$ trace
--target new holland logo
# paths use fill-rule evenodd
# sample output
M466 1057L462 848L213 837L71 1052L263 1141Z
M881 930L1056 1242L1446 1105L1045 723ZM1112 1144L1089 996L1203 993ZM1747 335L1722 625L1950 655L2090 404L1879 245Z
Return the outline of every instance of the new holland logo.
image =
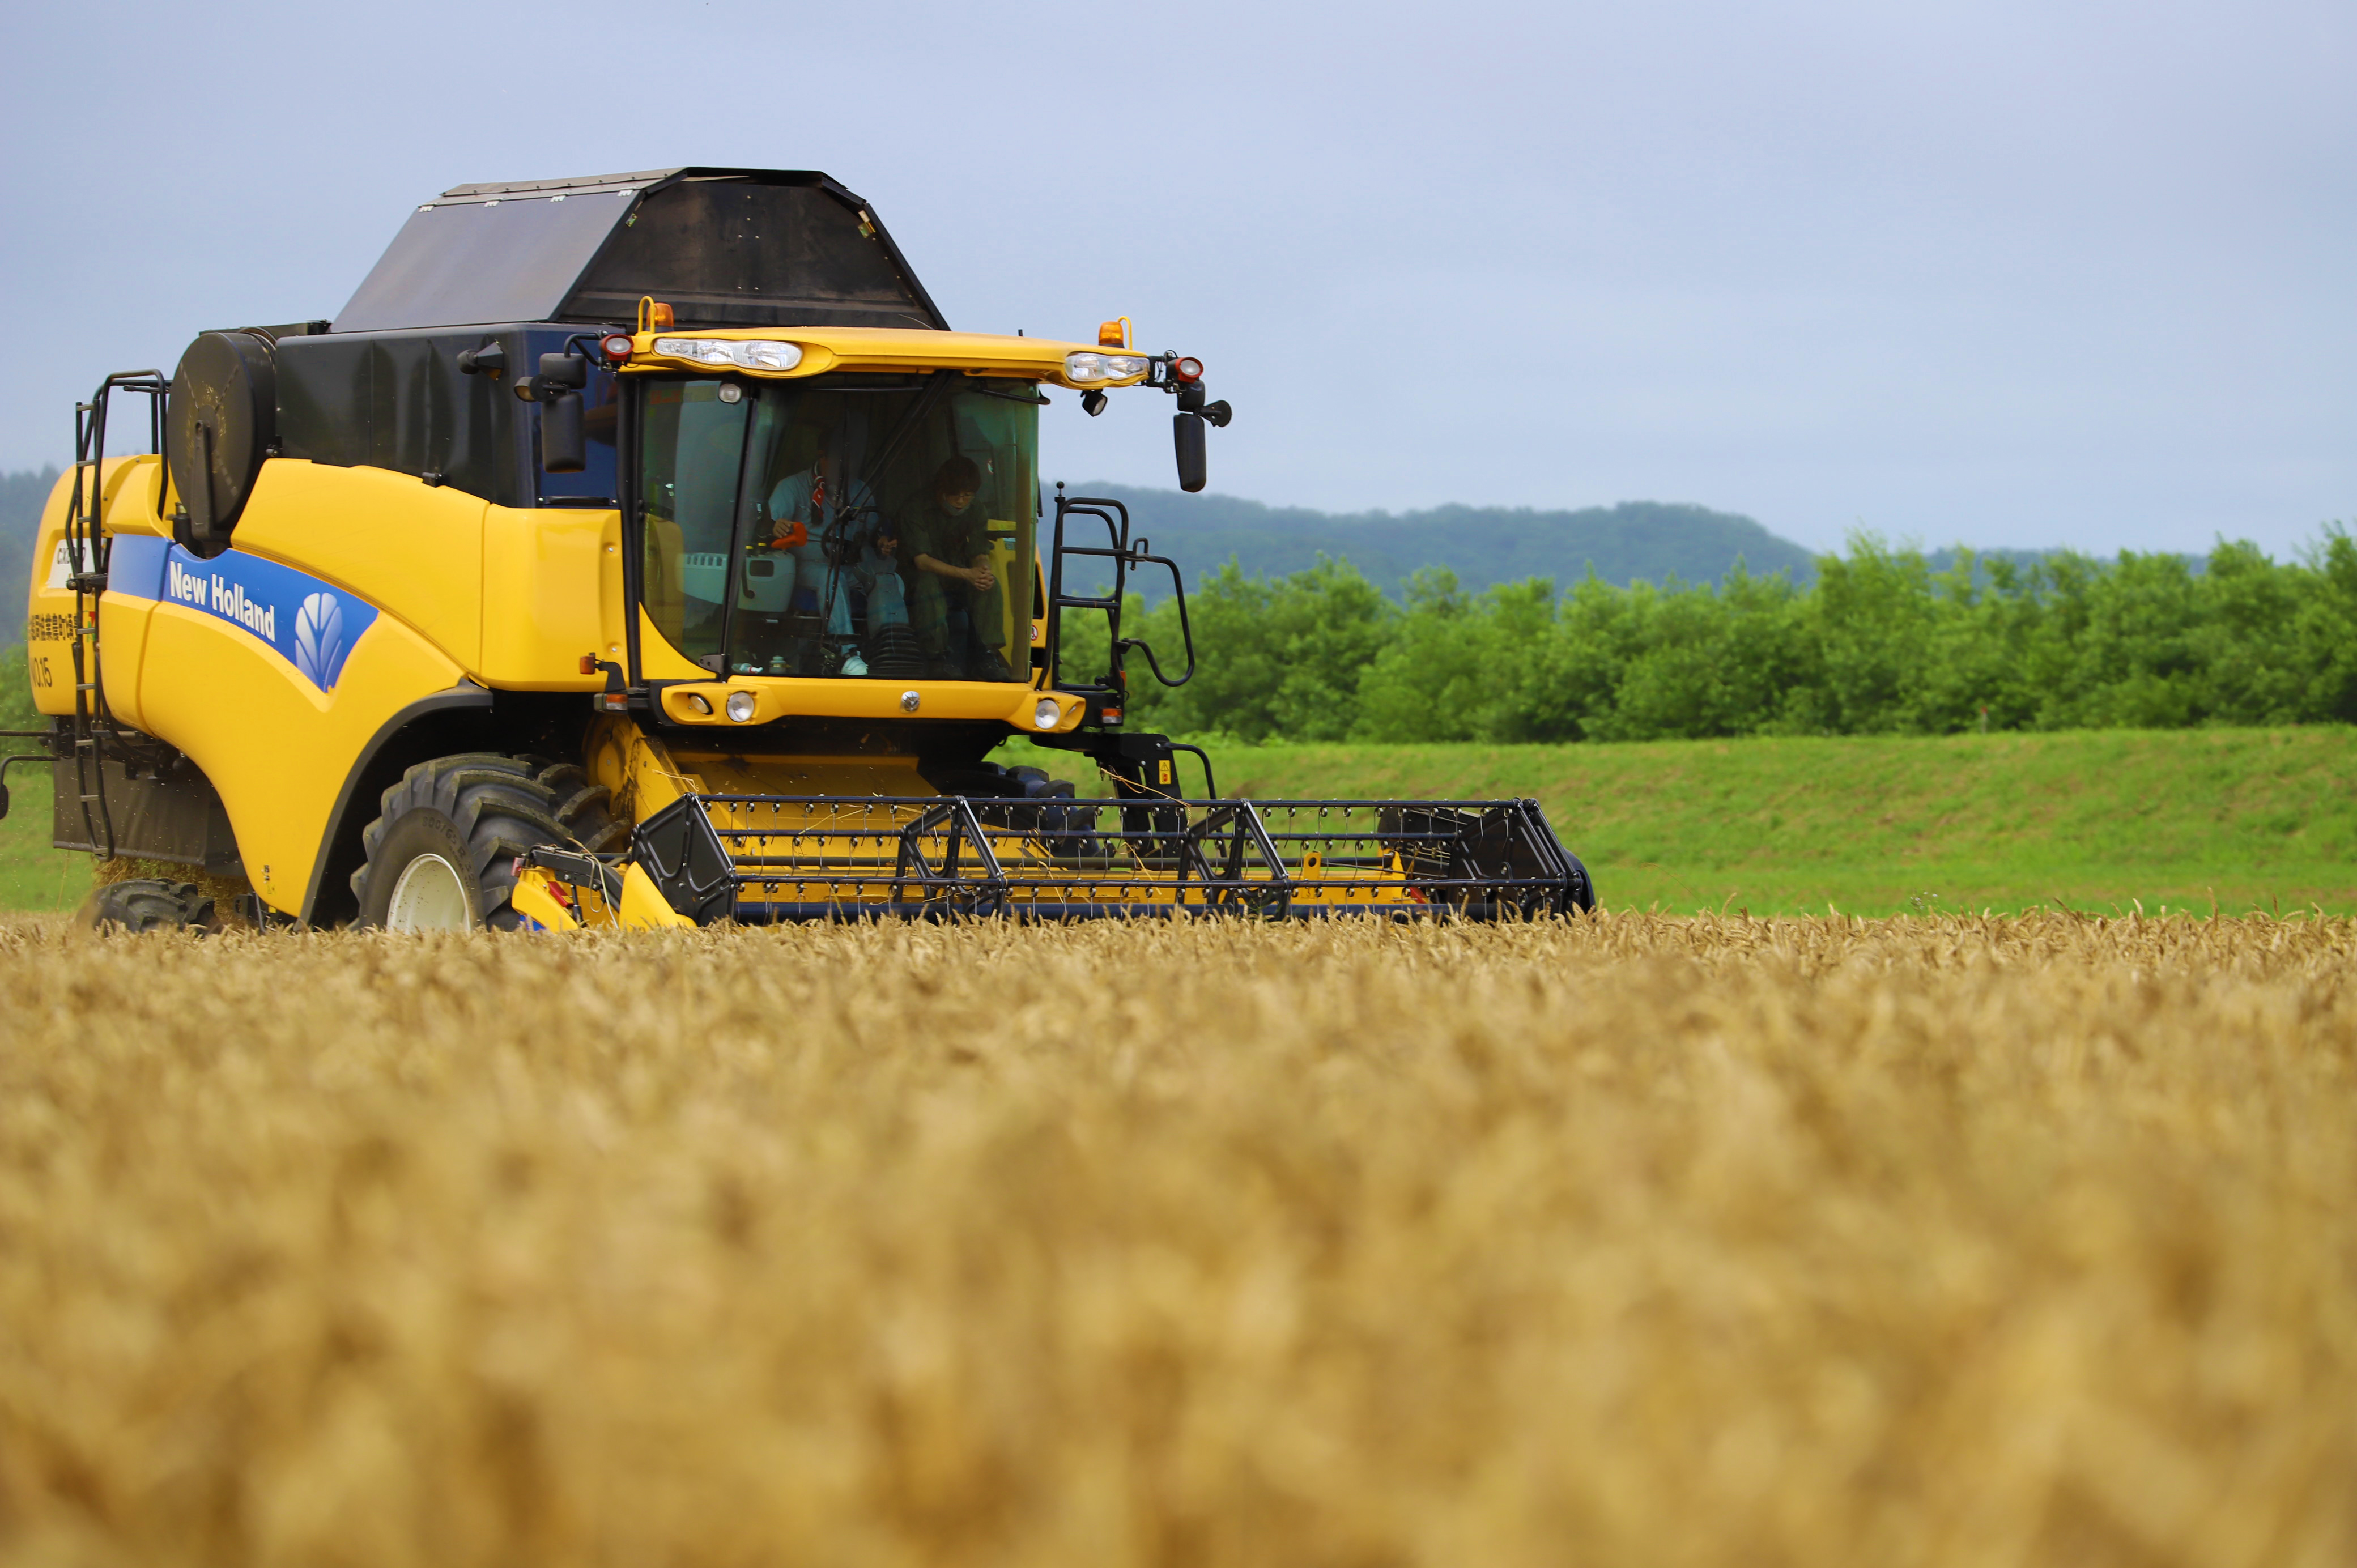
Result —
M295 660L297 670L323 689L333 682L334 673L340 669L345 650L342 613L337 594L322 591L304 598L295 622Z
M364 600L288 566L233 550L209 560L197 559L177 544L157 550L164 558L148 565L140 556L146 542L118 541L113 578L125 593L139 592L129 584L143 570L161 599L190 607L235 625L284 657L302 679L322 693L333 691L353 650L376 619L378 611Z
M276 606L261 603L249 597L243 584L231 581L217 574L201 575L186 570L176 559L167 563L167 594L174 600L197 606L240 625L276 647Z

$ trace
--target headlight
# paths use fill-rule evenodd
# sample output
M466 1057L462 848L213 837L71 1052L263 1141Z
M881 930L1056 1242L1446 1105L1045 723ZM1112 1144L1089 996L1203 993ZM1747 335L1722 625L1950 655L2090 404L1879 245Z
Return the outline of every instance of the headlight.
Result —
M753 371L783 371L797 368L804 354L797 343L779 340L726 340L673 338L658 338L653 346L654 353L711 366L733 366Z
M737 723L749 722L754 716L757 706L757 701L752 692L739 691L731 693L726 701L726 711L729 719Z
M795 343L772 340L756 340L734 343L732 349L737 362L748 369L780 371L790 371L798 366L802 358L802 350Z
M1069 380L1078 382L1120 380L1144 374L1150 363L1145 357L1082 351L1067 355L1064 367Z
M721 364L733 364L730 344L724 341L673 338L656 339L653 346L654 352L669 357L682 359L700 363Z
M1043 698L1037 703L1035 709L1035 723L1037 727L1042 731L1052 729L1060 722L1061 714L1060 705L1052 699Z

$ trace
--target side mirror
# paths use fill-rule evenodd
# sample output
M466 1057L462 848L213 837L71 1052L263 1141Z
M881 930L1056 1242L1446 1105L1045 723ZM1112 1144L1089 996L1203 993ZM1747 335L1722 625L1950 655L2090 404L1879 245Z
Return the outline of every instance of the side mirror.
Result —
M544 382L578 389L587 386L589 361L585 356L567 353L554 353L541 355L539 375Z
M546 399L542 404L541 425L542 468L547 473L578 473L586 468L586 440L584 427L584 399L580 392L568 391Z
M1204 490L1208 480L1206 424L1204 416L1194 413L1181 413L1174 415L1174 440L1179 489L1190 493Z

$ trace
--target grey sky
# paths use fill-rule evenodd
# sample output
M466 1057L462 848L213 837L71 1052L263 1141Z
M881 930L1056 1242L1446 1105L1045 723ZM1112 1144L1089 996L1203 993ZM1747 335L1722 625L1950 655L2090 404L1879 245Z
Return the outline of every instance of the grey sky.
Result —
M333 315L417 202L455 183L702 163L823 168L874 201L955 327L1078 337L1126 312L1149 347L1199 353L1239 418L1211 441L1215 489L1337 510L1459 501L1557 507L1656 498L1745 511L1801 542L1829 547L1859 523L1902 540L2201 550L2221 532L2285 553L2357 509L2357 310L2346 278L2357 250L2357 7L2309 3L1510 6L565 5L258 5L11 8L1 292L17 316L16 372L0 381L0 467L63 458L73 402L110 369L170 365L199 328ZM1168 400L1135 393L1093 423L1060 397L1047 424L1049 475L1169 485Z

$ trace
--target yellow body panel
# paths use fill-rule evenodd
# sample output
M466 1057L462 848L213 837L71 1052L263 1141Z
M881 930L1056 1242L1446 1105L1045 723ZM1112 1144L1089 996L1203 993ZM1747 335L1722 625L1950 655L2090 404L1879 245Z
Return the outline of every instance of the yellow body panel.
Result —
M615 812L634 822L645 820L683 794L701 790L702 783L682 772L662 742L643 733L634 722L620 716L601 716L595 721L584 746L585 768L593 783L604 785L610 790Z
M694 922L672 908L641 866L633 862L622 872L623 888L618 923L624 929L645 929L694 928Z
M545 931L566 931L592 928L610 928L618 924L618 908L608 904L602 887L572 885L544 867L530 866L518 877L510 903L516 911Z
M899 754L750 757L721 750L691 749L684 737L677 747L646 733L629 718L609 715L595 721L585 746L587 769L592 780L610 789L617 812L636 822L648 819L687 793L924 797L936 792L920 773L916 758Z
M107 707L119 722L142 731L148 729L140 701L141 675L146 655L148 635L156 601L111 592L101 598L99 610L101 677Z
M362 749L390 718L411 703L457 685L464 673L456 663L393 616L382 614L355 642L332 692L318 693L277 652L235 627L188 606L152 602L139 684L142 728L188 754L212 783L225 806L249 879L266 903L284 913L299 913L334 803ZM355 801L353 809L372 814L373 802Z
M37 710L49 716L70 716L75 710L72 651L75 636L76 595L63 585L65 574L57 568L57 548L64 539L75 477L70 467L53 489L44 509L35 540L27 603L27 641L30 681ZM169 533L156 516L156 489L163 477L161 458L148 455L108 459L101 470L99 488L101 527L106 532Z
M545 869L531 866L518 879L511 896L511 908L546 931L565 931L581 929L583 923L569 906L560 901L559 886Z
M623 659L620 519L619 511L567 509L521 510L494 507L487 510L483 528L481 599L484 607L479 679L487 685L517 690L595 692L605 684L602 673L581 674L582 656L619 662Z
M930 796L936 792L920 773L915 757L901 756L827 756L756 758L674 748L668 754L678 777L695 779L699 790L717 794L820 795L834 796Z
M473 673L480 667L484 607L482 557L486 502L452 488L428 486L414 477L367 467L347 467L280 458L266 461L234 532L234 548L315 575L403 621L460 668Z
M665 688L661 695L665 716L674 723L731 730L740 724L727 717L726 700L733 692L751 693L755 701L754 715L740 723L759 724L792 717L918 718L1002 721L1035 734L1073 730L1085 715L1084 701L1061 693L1044 693L1029 685L1005 682L911 681L904 682L868 678L740 677ZM1037 708L1043 699L1057 704L1056 723L1043 727L1036 723Z
M641 672L645 679L651 681L696 681L709 678L712 672L693 661L672 644L641 606L639 614Z
M580 672L582 656L618 660L622 657L620 525L615 510L501 508L456 489L382 469L274 459L267 463L234 534L236 548L315 575L403 620L483 685L517 690L593 692L603 686L603 676Z
M168 537L171 527L157 514L156 485L167 480L162 457L151 454L108 460L103 472L101 520L105 532L140 532ZM70 497L70 477L68 473L60 500Z

